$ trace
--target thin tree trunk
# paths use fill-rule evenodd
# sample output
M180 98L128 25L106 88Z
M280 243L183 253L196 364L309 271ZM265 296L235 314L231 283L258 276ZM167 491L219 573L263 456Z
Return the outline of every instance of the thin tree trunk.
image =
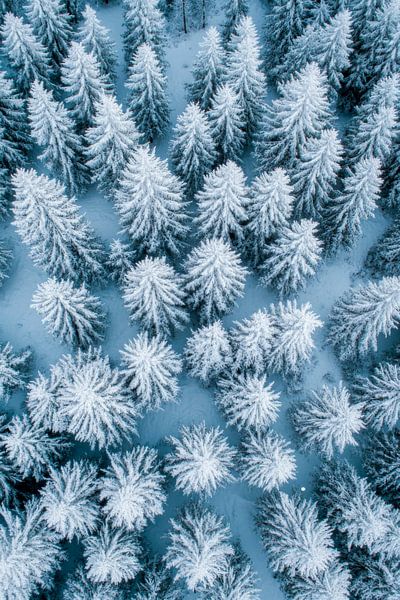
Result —
M206 26L206 0L202 0L202 28L204 29Z
M186 0L182 0L182 9L183 27L184 33L187 34L187 28L186 9Z

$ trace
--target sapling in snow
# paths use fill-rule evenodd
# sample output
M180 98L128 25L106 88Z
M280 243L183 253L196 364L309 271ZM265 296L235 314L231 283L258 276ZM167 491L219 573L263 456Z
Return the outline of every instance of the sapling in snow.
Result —
M198 103L201 109L206 110L210 108L212 98L215 94L217 89L223 82L225 70L225 54L222 45L221 36L219 32L215 27L211 27L206 32L200 44L200 49L194 63L192 74L193 81L189 86L189 96L191 101Z
M207 385L223 373L232 363L232 353L228 335L221 322L222 321L216 321L210 325L204 326L194 331L187 341L184 351L184 355L187 369L189 374L193 377L199 378L201 382Z
M229 333L233 351L233 362L235 369L243 373L253 373L260 376L266 369L274 333L274 326L272 317L264 310L259 310L248 317L239 322L234 322L233 327Z

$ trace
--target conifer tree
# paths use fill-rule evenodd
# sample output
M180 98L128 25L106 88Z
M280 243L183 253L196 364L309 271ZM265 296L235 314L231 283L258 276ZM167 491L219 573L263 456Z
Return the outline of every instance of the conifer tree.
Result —
M36 143L44 149L40 158L54 175L61 177L68 191L73 194L81 191L83 185L86 181L86 168L83 162L83 149L81 141L75 130L75 124L62 103L55 100L51 91L46 90L41 82L35 81L32 86L28 106L29 118L32 136Z
M10 180L9 171L1 167L0 168L0 220L5 218L8 214L9 210L10 198Z
M15 194L15 199L13 205L14 223L23 243L30 247L30 255L35 265L45 270L52 276L69 278L76 282L98 280L105 274L102 265L103 251L92 230L86 221L79 213L75 199L66 197L64 188L61 184L42 175L38 175L35 171L18 169L12 179L12 183Z
M130 244L126 243L119 239L113 239L110 245L108 257L106 261L106 265L110 272L113 279L121 286L127 274L134 266L136 257L136 252L132 249Z
M159 61L164 64L165 27L166 26L164 17L158 7L157 0L128 0L125 2L124 19L125 30L124 35L124 43L126 64L130 65L133 57L139 46L145 43L149 44L155 52Z
M362 158L354 167L350 169L343 181L343 188L331 201L326 207L323 214L324 218L324 233L328 249L332 254L342 245L350 249L361 234L361 226L362 220L372 217L377 206L382 182L381 173L381 164L377 158Z
M156 156L155 149L151 150L148 146L140 146L134 152L121 172L119 186L116 196L116 204L123 230L129 237L141 253L147 252L153 254L164 252L177 254L187 233L187 218L186 203L183 197L183 187L178 178L169 171L167 163Z
M400 430L396 429L389 432L383 431L371 437L364 453L364 465L368 478L371 480L379 495L383 496L397 508L400 508Z
M95 104L95 113L92 126L86 131L86 146L87 164L92 174L92 182L97 183L102 191L109 193L114 189L133 152L137 147L139 136L134 123L129 114L124 112L113 96L104 93L99 102Z
M26 109L25 102L17 92L11 79L7 77L5 72L0 71L0 145L1 166L7 169L12 170L24 164L26 160L26 155L29 149L29 128L27 124ZM5 182L1 185L7 186L7 180L4 180L6 174L6 170L0 179Z
M30 25L23 22L21 18L11 13L7 13L0 29L0 36L2 39L4 51L13 70L13 76L17 89L24 95L28 93L31 86L35 80L47 83L52 75L52 70L50 64L50 60L47 49L43 45L35 36Z
M148 523L153 522L155 518L163 513L163 506L166 500L166 496L163 490L164 478L160 471L160 464L156 450L143 446L137 446L130 451L123 454L110 454L110 465L105 469L100 481L100 500L104 503L102 511L117 530L123 528L129 531L141 531Z
M239 96L229 85L225 85L218 87L211 101L211 105L208 114L212 136L221 162L228 160L239 161L243 150L245 139L245 134L243 129L244 123L244 116L243 109L239 103Z
M145 43L139 46L133 57L129 69L129 74L126 85L130 93L129 104L130 112L140 133L143 140L150 143L158 136L163 134L169 122L169 112L167 96L167 81L156 55L151 46Z
M245 176L241 168L230 160L217 168L205 177L203 188L197 194L195 198L198 205L199 214L195 222L198 226L200 235L209 238L219 238L227 242L232 241L240 244L243 239L243 228L247 219L246 210L248 202Z
M4 451L0 449L0 500L4 508L8 507L13 500L15 493L16 485L21 479L15 471L12 466L8 460Z
M226 45L229 43L234 32L235 32L239 22L242 17L247 15L249 9L247 0L229 0L225 5L225 19L223 31L223 38Z
M202 186L205 175L212 169L216 159L216 153L215 144L211 134L210 126L206 115L197 104L190 103L178 118L174 133L170 151L171 160L175 173L182 179L189 194L196 192Z
M242 442L239 469L242 479L250 485L260 488L265 492L269 492L295 478L296 470L296 463L294 451L290 447L289 443L284 440L281 436L273 432L268 431L265 433L255 432L250 432Z
M281 394L273 389L273 383L267 384L265 375L239 374L241 375L226 377L218 381L218 393L216 399L217 405L222 411L227 421L228 425L236 427L239 431L251 429L258 430L263 430L277 420L281 403L279 400Z
M358 445L355 436L364 428L363 417L363 411L364 403L351 404L350 394L341 381L338 386L331 387L325 386L318 392L313 391L307 399L295 405L290 416L295 430L299 436L303 448L307 450L316 450L331 459L335 451L342 453L348 445Z
M137 406L144 411L160 409L166 403L176 401L179 392L178 377L182 369L182 362L169 344L157 337L150 338L147 333L140 333L137 337L126 344L121 352L122 364L122 374L125 378L128 387L135 397Z
M332 531L327 522L318 518L317 505L296 495L290 497L285 493L276 491L264 497L260 503L257 521L261 534L263 545L269 556L269 562L274 572L292 577L309 577L314 579L326 570L336 557L337 553L333 546Z
M267 107L256 147L256 156L260 171L269 170L278 166L293 166L295 161L299 158L301 150L311 137L319 137L322 131L329 124L331 117L327 95L327 80L326 76L315 63L310 63L295 76L291 77L287 82L279 86L280 97Z
M43 517L47 526L55 531L62 537L70 541L75 537L79 539L85 538L96 529L99 515L99 509L97 497L98 483L96 465L82 460L70 460L58 469L51 468L45 486L40 490L41 497L40 502L44 512Z
M349 161L351 165L355 165L363 158L369 159L374 158L378 159L384 167L388 163L393 147L398 128L398 122L396 112L393 107L389 107L381 106L376 113L368 114L368 119L360 122L358 128L350 138L348 146L348 151Z
M200 245L192 250L187 259L186 266L185 288L188 300L188 305L195 309L199 309L201 321L210 322L229 312L238 298L243 295L247 270L242 264L238 254L231 249L222 239L203 241Z
M295 600L320 600L350 600L350 591L351 575L349 570L342 561L336 561L332 561L329 567L315 578L299 578L289 579L286 583L286 589L289 597Z
M66 582L63 594L63 600L94 600L94 598L98 598L100 600L123 600L124 593L121 589L111 584L103 583L96 584L89 580L83 568L81 566L69 576Z
M357 574L353 579L351 587L351 592L357 600L387 600L390 598L396 598L400 593L400 581L398 575L400 567L400 563L399 559L395 559L389 560L385 557L377 556L372 556L364 552L359 559L355 561L355 567L357 570Z
M322 130L320 138L310 138L301 150L299 157L295 162L290 174L296 199L295 212L298 217L304 217L315 219L320 217L325 206L330 204L333 192L336 185L343 152L343 148L335 129Z
M322 25L326 23L330 20L331 14L332 8L333 10L332 3L328 0L321 0L317 3L314 2L314 0L306 0L304 4L303 23L309 25Z
M366 377L358 377L353 388L353 392L358 400L363 403L365 420L368 425L378 431L386 429L391 430L395 428L400 417L400 367L395 363L388 363L384 362L377 365L373 370L370 376Z
M193 82L189 86L189 96L191 101L197 103L201 109L206 110L210 108L212 98L215 94L218 87L222 84L225 70L224 63L225 58L220 33L215 27L211 27L206 32L200 44L200 49L194 63L192 74Z
M294 39L303 33L304 21L304 0L278 0L273 4L271 12L267 16L265 32L266 47L265 51L266 73L273 79L276 75L274 68L278 66L286 56L288 51L292 45Z
M240 322L234 322L234 327L230 331L230 340L232 345L234 362L234 366L237 371L247 373L254 373L259 376L265 371L267 364L274 332L273 321L270 315L264 310L259 310L247 318Z
M383 0L352 0L349 4L353 19L352 30L353 28L353 37L355 48L358 53L364 35L369 24L373 22L376 17L377 11L381 9L383 5Z
M91 295L84 284L77 288L68 280L57 281L54 277L39 285L32 299L32 306L42 318L42 322L50 334L59 339L61 343L66 343L74 347L86 348L92 344L97 343L104 338L105 315L100 300L96 297Z
M173 580L172 574L165 569L164 563L160 560L154 559L146 563L145 567L139 577L136 587L136 596L135 600L182 600L182 589L180 585L176 585Z
M294 198L289 179L285 171L278 167L270 173L263 173L255 178L250 189L248 208L248 222L246 226L246 249L255 265L259 265L265 256L265 252L270 238L282 228L287 225L292 214Z
M10 267L10 262L13 257L13 252L6 247L0 239L0 288L3 284L5 279L7 279L9 275L8 274Z
M260 46L255 26L251 17L246 16L241 18L230 42L230 52L228 53L225 80L237 95L239 104L243 108L244 122L244 128L248 135L252 136L256 132L262 117L264 105L264 97L266 93L266 86L265 77L261 69Z
M18 353L14 351L13 346L8 342L5 344L0 344L0 398L5 402L7 402L13 390L18 389L24 389L26 376L30 363L32 354L30 350L25 350Z
M165 565L176 570L175 581L183 580L190 592L200 589L212 589L218 577L223 576L227 570L230 557L235 553L230 540L230 533L223 520L208 509L198 504L195 504L184 508L181 515L171 521L171 530L169 534L170 542L165 557Z
M216 321L210 325L204 326L193 332L191 337L188 338L184 352L185 359L188 372L192 377L199 378L202 383L207 384L221 375L225 369L231 365L232 359L232 355L228 335L220 321Z
M110 38L110 32L100 21L97 16L96 11L87 3L82 14L82 21L78 30L77 38L80 43L82 43L87 52L93 55L97 62L102 76L110 83L114 82L115 76L116 63L117 61L115 44Z
M26 11L28 19L33 29L34 33L43 45L50 52L50 57L56 64L60 64L67 53L70 40L72 36L72 31L70 23L70 18L65 9L65 6L62 0L29 0Z
M317 223L304 219L293 222L290 226L282 228L277 237L268 247L266 251L266 258L262 265L263 276L262 281L263 285L271 285L277 288L282 296L298 291L304 286L308 278L314 275L317 266L321 258L322 246L316 234Z
M169 335L173 330L181 329L187 321L187 316L185 308L185 294L183 288L183 280L166 261L164 257L160 258L152 258L146 257L129 270L124 280L123 289L123 297L125 304L129 311L131 319L139 321L144 328L159 335Z
M341 361L353 357L361 356L371 351L377 352L378 338L382 333L386 338L398 324L400 317L400 277L386 277L376 282L372 281L365 285L351 290L344 295L335 303L331 312L329 338Z

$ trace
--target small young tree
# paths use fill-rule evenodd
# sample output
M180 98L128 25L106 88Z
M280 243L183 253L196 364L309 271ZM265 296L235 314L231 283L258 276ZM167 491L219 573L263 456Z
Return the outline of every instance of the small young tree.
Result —
M226 45L229 45L232 36L236 30L241 18L247 15L249 9L247 0L230 0L224 5L225 15L225 19L223 31L223 38Z
M396 508L400 508L400 430L396 429L389 432L383 431L371 437L364 453L364 466L368 477L372 482L378 493L392 503Z
M185 508L179 517L171 521L171 530L169 534L170 542L165 557L166 568L176 569L176 581L184 580L188 589L192 591L200 589L212 589L217 579L225 574L228 568L230 558L235 552L230 542L230 532L221 518L200 505L195 504Z
M349 569L341 562L337 561L333 561L327 569L314 578L297 578L288 580L286 589L289 597L295 600L320 600L350 600L350 589L351 575Z
M24 101L17 92L11 79L7 78L6 73L0 70L0 117L1 121L0 132L0 145L1 165L10 170L23 165L26 161L26 156L30 146L29 129L27 125L26 108ZM7 170L0 177L2 183L2 187L9 185L6 176Z
M93 54L99 66L101 75L110 83L114 82L116 65L117 60L115 43L110 38L110 33L107 28L103 25L97 17L96 11L87 3L82 14L82 21L79 27L77 35L78 41L83 44L87 52Z
M55 100L52 93L44 88L43 83L35 81L31 88L31 94L28 104L28 110L32 136L36 143L43 148L43 152L39 157L49 169L53 175L60 176L70 194L80 192L86 181L86 168L83 162L83 149L80 138L75 131L75 125L62 103Z
M180 438L169 436L168 441L174 450L165 457L166 462L165 471L175 478L175 488L186 494L198 494L211 496L217 488L234 480L231 471L233 467L236 452L229 444L219 427L206 428L204 421L201 425L183 426L180 431Z
M278 416L279 409L281 405L279 392L275 392L273 388L273 383L267 384L265 375L254 376L250 374L242 375L221 379L218 383L219 391L216 398L218 407L222 410L229 426L235 426L238 430L254 428L256 430L263 430L276 420Z
M249 484L260 488L265 492L269 492L295 478L296 470L296 461L294 452L290 447L289 443L280 436L274 432L258 433L250 432L242 442L239 469L242 479Z
M103 258L103 251L92 229L79 212L75 199L66 197L64 188L61 184L42 175L38 175L35 171L18 169L12 178L12 184L15 195L13 206L14 224L23 243L30 247L30 255L35 265L47 271L51 276L64 277L78 282L83 280L89 282L102 279L104 275Z
M87 164L92 174L92 181L98 184L101 190L110 193L115 187L123 171L138 143L139 136L134 123L129 114L123 112L121 107L112 95L103 94L99 102L95 104L95 113L92 126L86 131L86 146Z
M234 366L239 372L253 372L257 375L261 375L265 370L268 363L268 358L274 333L272 319L270 315L264 310L259 310L247 318L240 322L234 322L234 327L230 331L230 340L233 348Z
M132 249L131 245L119 239L113 239L110 245L108 257L106 261L106 265L109 270L114 281L115 281L120 285L122 285L128 272L134 267L136 256L136 251Z
M332 194L337 182L338 174L340 169L343 152L343 148L335 129L322 130L320 138L310 138L301 150L299 158L295 162L290 174L296 199L295 206L295 216L315 219L320 218L324 207L332 202Z
M16 353L11 345L8 341L6 344L0 344L0 398L5 402L7 402L13 390L19 388L24 388L26 383L25 381L32 354L30 350L27 350Z
M210 108L212 98L215 94L217 89L222 83L224 75L225 69L224 63L225 59L220 33L215 27L211 27L206 32L200 44L200 49L194 63L192 74L193 82L189 86L189 96L191 101L198 103L201 109L206 110Z
M35 36L30 25L23 22L21 18L11 13L7 13L0 29L0 34L3 44L3 49L14 72L14 79L17 89L24 95L28 93L31 86L34 81L47 83L52 75L49 56L47 50Z
M240 547L235 547L235 554L231 557L226 572L217 579L212 588L202 595L202 600L260 600L259 591L257 588L257 576L252 567L249 559L242 551ZM231 4L236 4L234 0Z
M178 178L169 171L167 163L156 156L155 151L146 146L142 146L137 148L121 172L119 187L116 196L116 204L123 230L142 253L147 252L154 254L165 251L174 254L178 253L187 234L187 205L183 197L183 187Z
M124 19L125 30L124 35L124 43L126 64L130 65L133 57L139 46L145 43L151 46L156 53L159 60L164 63L165 30L166 26L165 20L159 8L156 0L128 0L125 2Z
M270 564L275 573L294 577L299 576L305 578L309 577L314 579L326 570L336 557L337 553L333 546L332 531L327 522L319 519L316 504L297 495L290 497L285 493L276 491L264 497L260 503L257 522L261 534L263 545L269 556Z
M199 309L202 321L209 322L230 311L237 298L243 295L247 270L242 265L239 255L235 252L221 239L203 241L200 245L192 250L186 262L186 283L185 287L188 297L188 303L194 310Z
M247 191L245 183L245 176L241 168L230 160L206 176L202 190L197 193L195 199L198 204L199 215L195 222L198 226L200 235L210 238L219 238L227 242L232 241L239 243L243 241L243 228L247 219L246 210L248 202Z
M216 159L216 152L215 143L212 137L210 126L206 115L197 104L189 103L185 110L178 118L174 131L170 154L173 167L176 174L182 179L189 194L193 194L202 186L205 175L212 169Z
M91 295L84 284L77 288L69 280L61 281L51 278L39 285L32 299L32 306L42 318L42 322L50 334L59 339L61 343L66 343L75 347L85 348L103 339L105 326L105 315L99 298Z
M104 503L103 512L116 528L124 528L129 531L140 531L145 528L148 523L153 522L155 518L163 513L163 506L166 500L166 496L163 490L164 478L160 471L160 465L157 452L153 449L143 446L138 446L123 454L110 454L110 465L106 468L100 481L100 498Z
M358 377L353 388L353 392L358 400L364 403L364 417L367 424L377 431L395 428L400 417L400 367L395 363L380 363L374 369L372 373L369 377Z
M245 140L244 123L244 116L243 109L239 103L239 96L229 85L219 86L211 100L211 106L208 112L211 134L216 146L217 152L220 158L221 162L228 160L239 161L243 150Z
M291 419L295 430L299 436L302 446L307 450L315 450L323 454L330 460L333 456L335 451L342 453L348 445L358 445L355 436L364 428L363 417L363 403L351 404L350 399L350 394L341 381L338 386L331 387L325 386L318 392L313 392L304 402L296 403L291 413Z
M8 278L8 272L10 268L10 262L13 257L13 252L5 246L0 239L0 287L4 284L4 280Z
M246 228L246 249L255 265L259 264L264 257L267 244L272 236L288 223L292 213L294 199L293 190L286 172L280 167L269 173L263 173L254 179L252 183L247 211L248 221Z
M179 391L178 376L182 369L182 362L169 344L157 337L149 338L147 333L142 333L125 345L121 354L123 368L122 372L129 388L134 394L139 407L143 410L158 410L166 403L176 401Z
M278 0L273 4L271 12L267 16L265 35L266 44L265 57L265 70L271 78L276 76L274 69L277 66L284 60L295 38L303 33L305 1L301 0Z
M351 357L361 356L371 351L377 352L378 338L382 333L386 338L393 328L397 327L400 317L400 277L386 277L377 282L371 281L366 285L351 290L341 297L334 305L331 312L330 323L329 340L338 354L340 360L344 361Z
M322 245L316 234L317 223L309 220L303 219L281 229L276 239L267 247L265 260L262 265L263 276L261 281L263 285L276 287L282 296L295 292L304 287L308 279L314 275L322 254Z
M171 573L165 569L163 562L155 559L147 562L142 572L139 576L139 581L136 582L136 590L135 600L182 600L182 591L181 586L175 584Z
M70 541L75 537L79 540L86 537L95 530L97 526L99 509L96 494L98 489L97 472L97 466L84 460L79 461L71 460L63 465L58 469L51 468L49 476L45 485L40 491L41 497L40 502L43 509L43 518L48 527L54 530L62 537Z
M201 382L207 385L223 373L225 369L231 365L232 359L231 350L228 335L220 321L216 321L210 325L204 326L193 332L191 337L187 341L184 351L184 355L188 372L193 377L199 378Z
M172 331L181 329L187 323L187 314L185 308L185 295L183 289L183 280L166 261L164 257L160 258L152 258L146 257L129 270L124 280L123 289L123 298L132 320L138 320L144 328L159 335L169 335Z
M50 57L55 63L59 65L67 53L70 40L72 36L72 31L70 23L70 18L65 9L64 3L60 0L29 0L26 10L27 17L33 29L34 33L43 45L50 53Z

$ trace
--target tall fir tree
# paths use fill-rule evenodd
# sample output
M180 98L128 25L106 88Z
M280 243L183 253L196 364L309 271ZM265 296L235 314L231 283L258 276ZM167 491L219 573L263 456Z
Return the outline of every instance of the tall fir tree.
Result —
M26 14L36 36L50 53L50 57L55 63L59 65L67 53L72 33L69 14L65 11L65 6L62 0L29 0L26 9Z
M369 114L367 119L359 122L358 126L353 135L349 136L347 147L348 160L350 165L354 166L363 158L369 159L374 158L378 159L382 166L386 166L390 158L398 131L398 121L396 111L394 107L381 106L375 113Z
M370 437L363 458L363 464L368 477L372 482L378 493L390 502L398 509L400 508L400 431L397 427L395 430L389 432L385 431Z
M198 103L201 109L206 110L210 108L212 98L215 94L217 89L223 82L225 71L225 58L220 33L215 27L211 27L205 34L200 45L200 49L194 63L192 74L193 81L189 86L189 96L191 101Z
M397 426L400 415L400 367L395 363L382 362L378 364L367 377L358 377L355 381L353 388L353 394L358 401L364 403L365 422L373 429L377 431L388 430L392 430Z
M27 123L26 106L24 101L17 92L13 84L12 80L8 78L5 72L0 71L0 160L0 166L13 171L16 167L23 166L26 160L26 156L30 145L29 130Z
M223 37L225 45L228 45L230 41L232 36L236 29L240 20L243 16L247 16L249 10L248 1L246 0L230 0L224 5L225 13L225 18L223 30Z
M260 376L266 369L269 354L271 350L271 345L274 333L273 320L265 309L259 310L241 321L236 321L233 323L234 327L230 330L230 338L233 350L234 364L235 369L241 373L253 373Z
M204 326L194 331L188 339L184 350L184 354L187 370L190 375L199 379L203 384L208 385L225 371L225 369L231 366L232 360L232 354L228 335L221 322L222 321L216 321L210 325Z
M278 0L274 4L271 11L268 15L266 20L265 35L266 44L265 53L265 70L269 77L273 78L276 77L275 68L283 61L295 38L299 36L303 32L304 22L304 0Z
M93 54L99 66L101 75L110 83L113 83L115 79L115 73L117 58L115 44L111 39L109 30L104 26L98 18L95 10L88 4L87 4L82 14L82 21L79 27L77 35L77 40L82 43L87 52Z
M29 368L32 354L28 349L21 352L15 352L11 344L8 342L0 345L0 395L4 402L8 401L12 392L17 389L24 389L26 385L26 378Z
M128 66L132 63L132 58L141 44L147 43L155 52L159 61L164 64L165 27L166 26L164 17L159 9L157 0L127 0L124 4L124 22L125 28L124 37L125 59Z
M221 161L230 160L239 161L243 151L245 139L244 124L244 116L243 109L239 103L239 96L229 85L225 85L218 87L211 101L211 105L208 114L212 136L216 145L217 152Z
M400 220L396 218L376 244L371 247L366 258L366 265L371 269L373 273L382 276L400 276Z

